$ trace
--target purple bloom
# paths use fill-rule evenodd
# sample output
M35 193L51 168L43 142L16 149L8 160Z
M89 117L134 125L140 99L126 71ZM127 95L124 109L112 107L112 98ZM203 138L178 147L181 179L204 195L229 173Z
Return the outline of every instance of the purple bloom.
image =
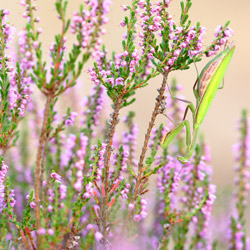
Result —
M30 204L31 209L32 208L35 208L36 206L36 204L33 200Z
M5 199L5 181L8 168L8 167L4 162L3 160L0 167L0 213L5 206L6 206Z
M125 80L121 77L118 77L116 80L116 85L122 85L124 81Z
M40 235L45 235L46 234L46 230L43 228L41 228L36 232Z
M52 175L50 175L52 179L54 179L59 182L61 182L62 177L58 174L54 172L52 173L50 174Z
M103 236L100 232L96 232L95 234L95 238L98 242L99 241L103 238Z
M73 125L73 121L70 119L66 119L65 122L66 127L72 126Z
M54 230L50 228L49 230L48 228L48 233L49 235L53 235L54 234Z

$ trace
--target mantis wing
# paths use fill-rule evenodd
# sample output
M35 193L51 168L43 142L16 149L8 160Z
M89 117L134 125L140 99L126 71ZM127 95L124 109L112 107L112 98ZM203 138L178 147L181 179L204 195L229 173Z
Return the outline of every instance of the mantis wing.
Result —
M195 125L199 126L202 122L209 108L218 89L230 62L231 59L235 49L235 46L230 49L228 53L226 53L224 57L216 59L221 61L220 62L216 61L217 60L211 62L216 63L216 68L214 72L211 75L210 79L207 84L207 87L201 98L197 108L195 119ZM205 71L204 74L206 73Z

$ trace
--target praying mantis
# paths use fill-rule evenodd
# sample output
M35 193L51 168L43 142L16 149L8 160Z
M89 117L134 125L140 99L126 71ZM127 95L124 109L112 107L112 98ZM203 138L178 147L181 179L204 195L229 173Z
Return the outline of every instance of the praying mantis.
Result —
M193 88L194 95L196 99L196 108L192 102L184 101L189 103L186 108L184 115L183 120L178 124L171 130L164 135L161 141L161 147L166 148L171 142L182 130L185 125L186 129L186 144L187 148L184 156L177 156L177 159L183 164L187 163L192 156L196 143L201 124L203 121L211 104L216 93L219 88L229 64L235 49L235 46L228 47L211 60L206 65L201 72L196 81ZM193 131L191 136L190 124L188 120L185 119L189 108L192 113L193 121Z

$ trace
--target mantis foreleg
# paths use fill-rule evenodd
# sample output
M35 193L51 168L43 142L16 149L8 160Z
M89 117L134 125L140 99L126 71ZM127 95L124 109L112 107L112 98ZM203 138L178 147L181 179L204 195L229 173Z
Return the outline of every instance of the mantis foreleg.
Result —
M195 118L195 110L196 112L194 105L191 103L190 102L188 106L187 104L187 106L184 113L183 120L187 119L186 118L187 113L190 108L191 113L192 111L193 122L194 124Z
M223 77L222 84L223 85L219 86L218 90L219 89L223 89L224 87L224 79Z
M186 151L185 156L179 156L177 157L179 161L183 163L183 164L188 162L188 161L192 155L195 148L197 138L199 129L199 126L198 126L194 124L193 134L191 139L191 134L190 125L188 120L185 120L188 110L190 109L192 113L193 117L193 121L194 123L195 112L195 108L194 106L191 102L186 108L183 119L183 121L176 126L170 131L162 138L161 144L163 148L167 147L172 141L182 130L185 125L186 129L186 144L187 148Z
M161 145L164 148L168 146L171 142L182 130L185 125L186 127L186 143L187 147L189 147L191 143L191 134L189 122L190 121L184 120L175 127L172 130L165 134L166 135L162 138Z
M191 103L191 101L184 99L179 98L173 95L171 90L168 84L167 82L167 84L168 90L171 97L172 98L176 100L181 101L187 103Z
M184 164L188 162L192 155L195 148L198 135L198 134L200 127L201 126L197 126L194 130L193 132L192 139L191 143L189 144L188 145L184 158L183 156L179 156L177 157L180 162Z

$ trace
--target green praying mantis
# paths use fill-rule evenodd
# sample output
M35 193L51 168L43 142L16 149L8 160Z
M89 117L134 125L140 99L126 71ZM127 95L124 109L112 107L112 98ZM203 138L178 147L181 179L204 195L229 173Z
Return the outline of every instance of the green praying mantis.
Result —
M190 101L184 101L189 103L186 108L182 122L178 124L170 131L165 134L162 139L161 144L161 148L166 148L171 142L181 131L185 125L186 129L186 144L187 148L184 156L178 156L177 158L180 162L184 164L188 162L192 155L195 148L196 143L201 124L203 121L211 104L216 93L219 88L229 64L235 49L235 46L228 47L211 60L207 64L203 69L201 73L198 77L193 87L194 95L196 99L196 107ZM190 124L188 120L185 119L189 108L192 113L193 121L193 132L191 136Z

